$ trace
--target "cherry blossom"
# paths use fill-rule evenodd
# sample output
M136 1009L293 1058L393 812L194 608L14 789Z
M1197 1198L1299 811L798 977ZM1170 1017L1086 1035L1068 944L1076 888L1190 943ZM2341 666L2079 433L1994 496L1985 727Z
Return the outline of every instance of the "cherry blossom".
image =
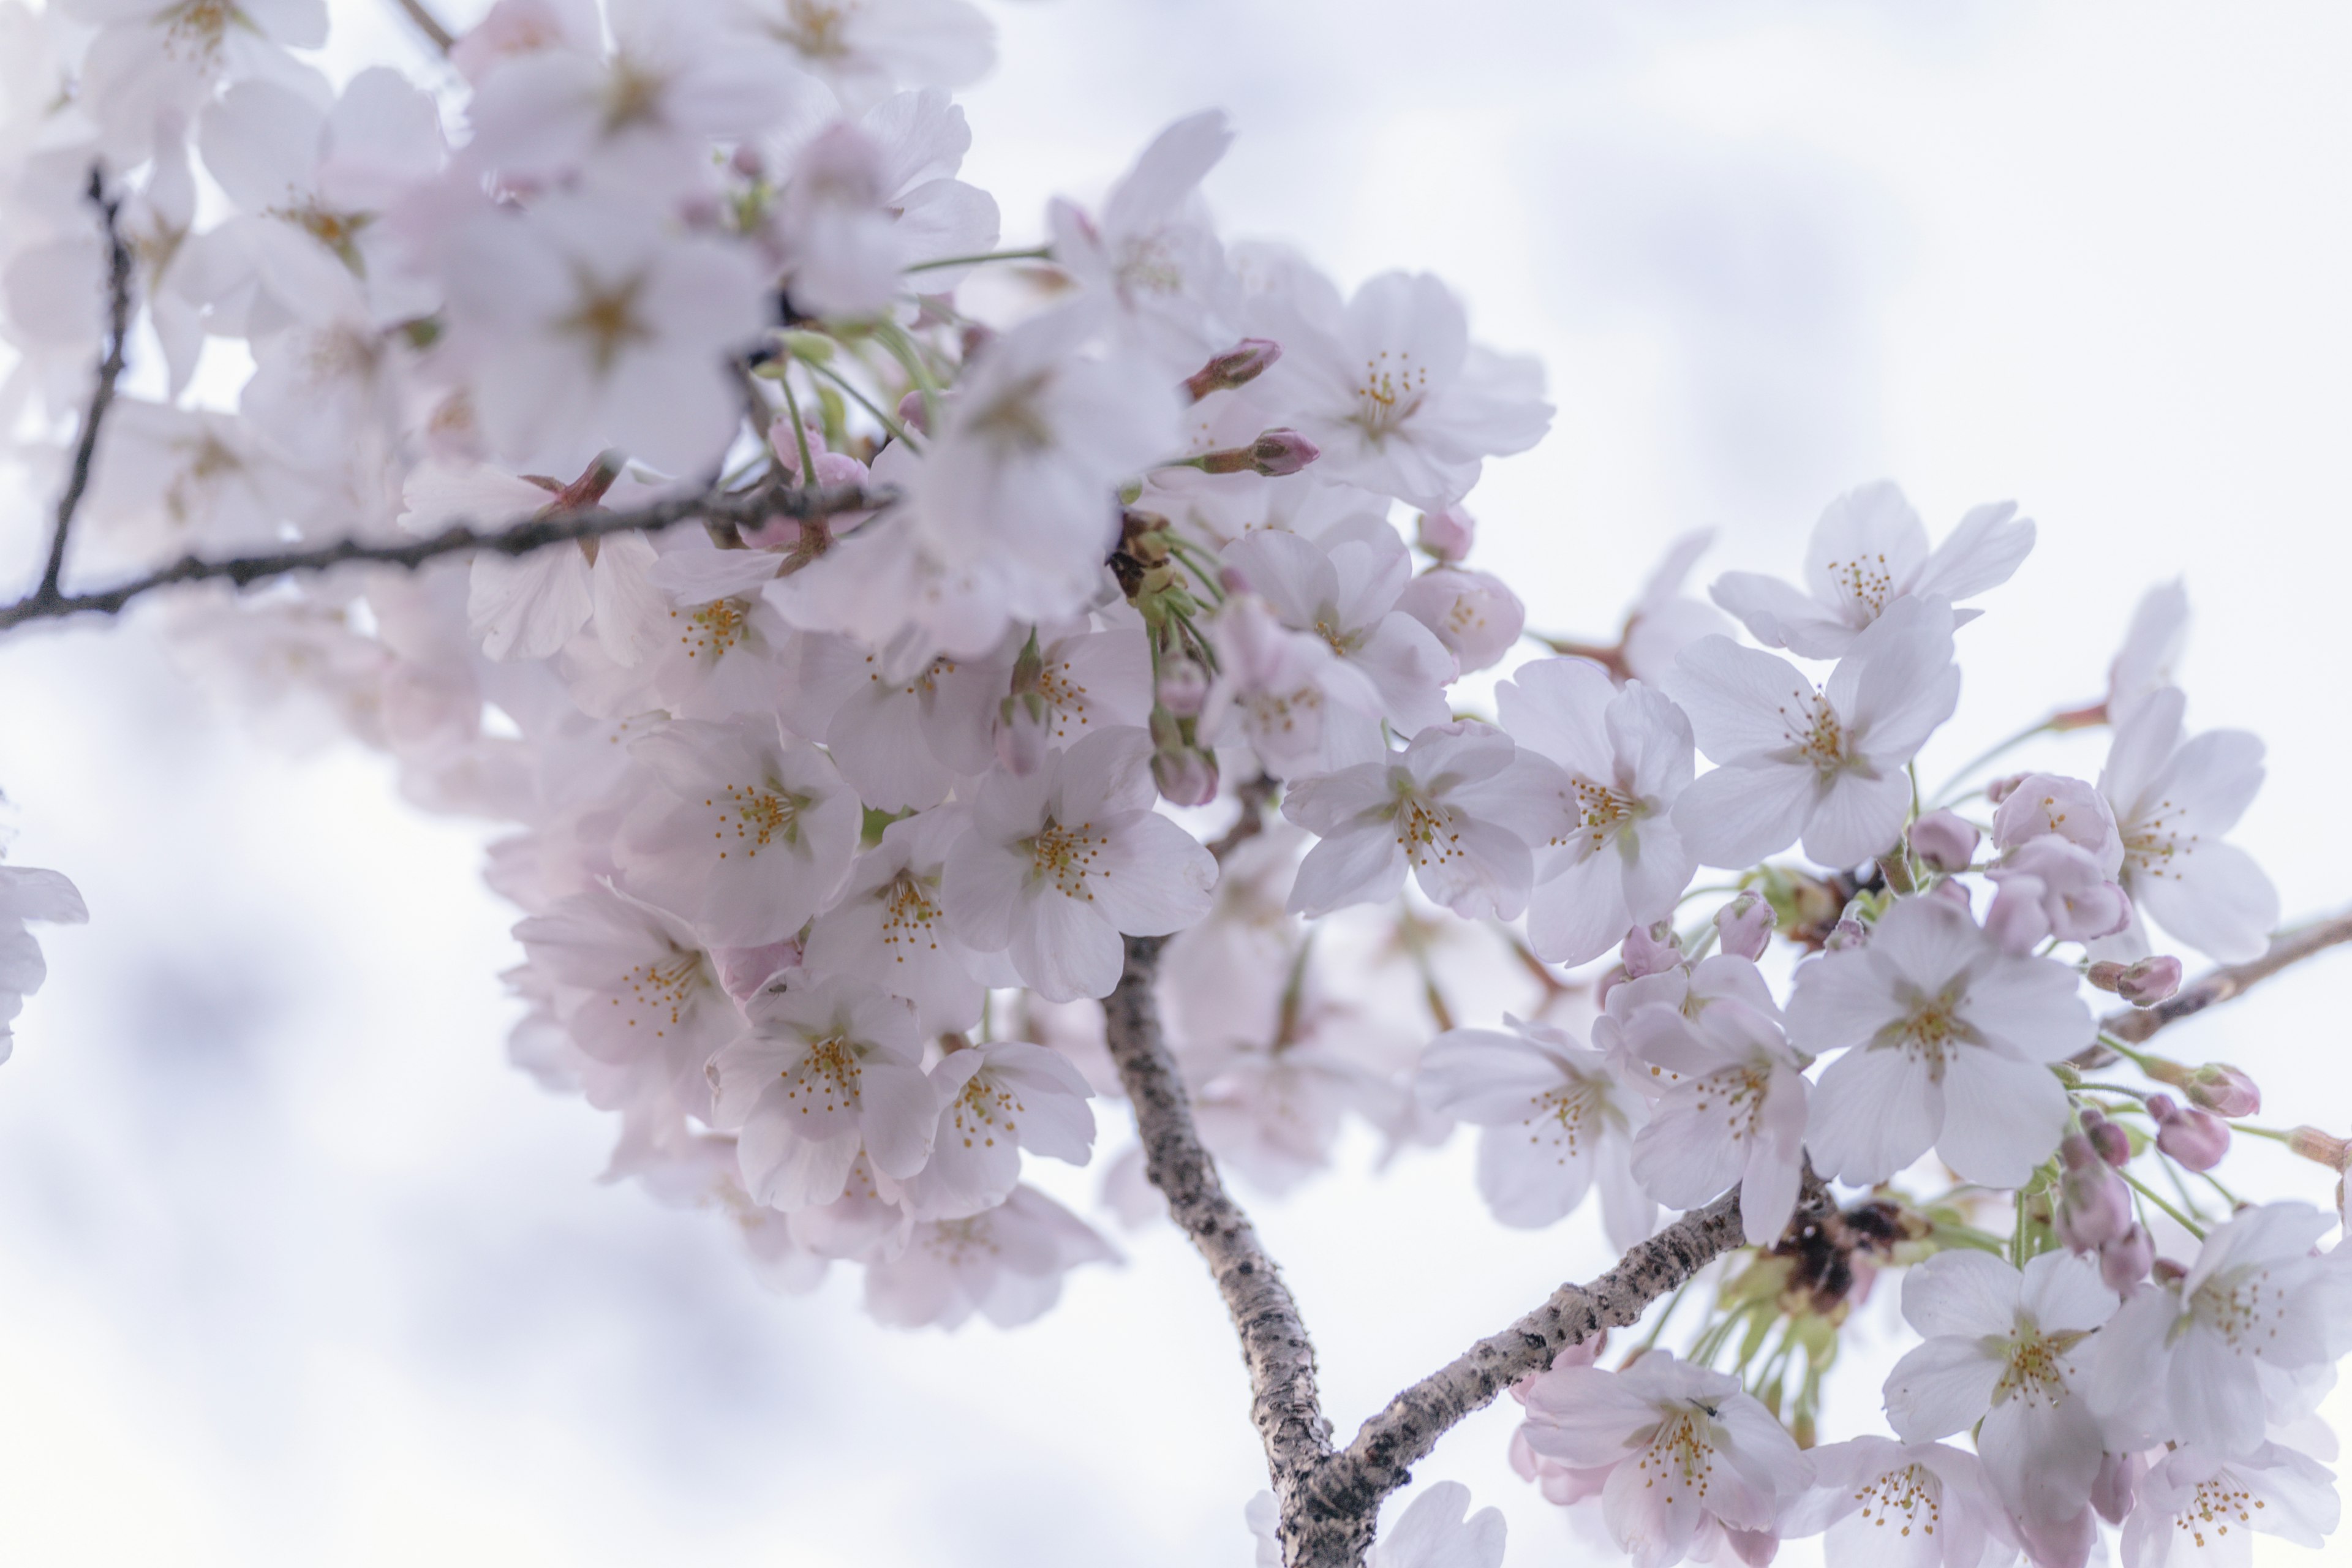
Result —
M805 949L806 965L816 973L843 976L868 984L913 1005L925 1031L934 1033L970 1028L979 1022L983 1005L983 982L994 967L955 936L940 894L948 853L969 828L965 813L949 805L890 823L874 847L857 857L835 903L810 926Z
M1829 1568L1995 1568L2014 1562L2019 1548L2009 1513L1992 1495L1977 1456L1939 1443L1905 1443L1874 1435L1812 1449L1815 1490L1795 1506L1781 1526L1790 1537L1824 1533L1823 1554Z
M1666 1568L1689 1557L1710 1558L1717 1543L1727 1543L1748 1563L1766 1562L1777 1542L1776 1526L1781 1509L1811 1484L1812 1466L1776 1419L1731 1376L1677 1360L1670 1352L1652 1351L1619 1373L1584 1365L1557 1368L1528 1387L1522 1436L1536 1454L1580 1468L1611 1467L1601 1501L1611 1535L1639 1568Z
M858 992L838 980L765 990L744 1009L751 1026L709 1060L714 1126L736 1132L744 1184L756 1203L788 1211L833 1202L845 1192L853 1161L863 1151L880 1175L904 1179L922 1169L931 1154L940 1110L936 1089L922 1071L914 1012L898 999Z
M2056 1145L2068 1116L2068 1097L2046 1067L2091 1043L2095 1029L2069 968L2050 960L2004 954L1967 913L1938 899L1900 900L1879 919L1865 945L1823 955L1800 971L1788 1011L1790 1040L1810 1053L1845 1052L1822 1072L1813 1097L1807 1140L1818 1166L1843 1181L1871 1183L1892 1176L1932 1146L1965 1179L2017 1186Z
M1443 1481L1425 1488L1377 1540L1367 1561L1371 1568L1501 1568L1507 1529L1499 1510L1488 1508L1468 1514L1471 1492L1459 1482Z
M1207 911L1217 870L1213 858L1193 838L1151 810L1150 742L1144 731L1120 727L1088 735L1026 777L994 772L984 781L972 804L971 826L948 856L942 885L943 903L957 932L977 951L1006 952L1024 981L1049 1001L1108 994L1122 967L1120 933L1157 935L1191 924Z
M1849 866L1892 847L1901 833L1912 790L1904 767L1958 701L1959 672L1952 662L1951 616L1943 600L1905 597L1855 635L1825 685L1817 689L1788 661L1711 637L1685 648L1664 688L1688 715L1699 748L1720 765L1685 789L1675 806L1674 823L1702 864L1743 868L1802 838L1807 856L1823 866Z
M1043 1194L1026 1185L1016 1187L1004 1204L969 1217L917 1224L896 1256L876 1257L866 1268L866 1309L882 1323L906 1327L931 1325L954 1328L976 1311L999 1328L1013 1327L1036 1320L1058 1300L1065 1274L1082 1264L1117 1262L1118 1252L1085 1222Z
M1809 541L1806 562L1808 590L1801 592L1779 580L1749 573L1727 573L1710 590L1717 603L1740 620L1759 642L1813 658L1842 658L1864 629L1903 598L1931 598L1956 604L1999 586L2011 576L2033 546L2033 522L2016 517L2012 502L1972 509L1949 536L1931 552L1918 517L1895 484L1882 480L1850 491L1825 509Z
M1644 1060L1675 1074L1677 1080L1661 1097L1634 1141L1633 1170L1644 1189L1664 1205L1684 1209L1699 1207L1738 1182L1745 1235L1751 1245L1769 1246L1786 1229L1799 1194L1807 1115L1807 1082L1776 1021L1738 1001L1727 999L1689 1018L1675 1008L1654 1005L1636 1011L1626 1026L1627 1044Z
M1198 729L1204 739L1248 744L1268 773L1285 779L1374 763L1385 750L1381 732L1381 694L1361 668L1346 661L1318 634L1287 629L1265 602L1246 594L1235 594L1218 616L1213 630L1221 667L1204 699Z
M2254 1534L2270 1534L2316 1551L2340 1521L2341 1506L2331 1470L2304 1454L2275 1444L2267 1444L2238 1458L2193 1440L2161 1456L2140 1481L2136 1509L2126 1522L2120 1545L2123 1568L2244 1568L2253 1561Z
M2021 1271L1982 1253L1961 1249L1937 1254L1906 1278L1902 1300L1905 1318L1926 1340L1899 1362L1886 1382L1886 1408L1897 1436L1908 1442L1931 1441L1977 1425L1978 1449L1993 1492L2017 1519L2036 1561L2061 1555L2079 1564L2091 1538L2090 1497L2105 1447L2102 1428L2084 1394L2085 1342L2112 1317L2117 1302L2088 1259L2054 1252L2033 1259Z
M1006 1041L983 1043L952 1051L929 1075L941 1106L930 1162L904 1188L908 1210L920 1219L962 1219L1005 1203L1018 1182L1023 1149L1076 1164L1087 1163L1096 1128L1086 1100L1091 1092L1083 1076L1060 1054L1037 1045Z
M2111 806L2125 851L2119 879L2133 901L2174 936L2225 963L2260 956L2279 917L2278 893L2251 857L2221 837L2236 825L2263 781L2262 742L2242 731L2214 731L2189 739L2182 723L2185 698L2176 688L2152 693L2120 721L2098 787Z
M1553 1026L1506 1017L1508 1032L1459 1028L1439 1037L1425 1049L1415 1082L1416 1095L1427 1110L1481 1126L1477 1184L1490 1209L1502 1223L1528 1229L1549 1226L1574 1211L1597 1182L1607 1230L1616 1245L1628 1246L1651 1231L1655 1210L1633 1177L1633 1140L1650 1116L1647 1103L1619 1079L1601 1054Z
M1409 868L1428 897L1463 915L1510 920L1525 910L1534 866L1524 826L1546 808L1550 793L1534 770L1521 766L1510 737L1482 723L1465 721L1425 728L1388 762L1363 763L1298 783L1284 798L1285 816L1322 837L1300 868L1288 905L1294 912L1317 916L1353 903L1386 900L1401 891Z
M1340 662L1355 671L1380 694L1383 715L1400 734L1412 734L1449 718L1443 689L1456 675L1454 658L1427 626L1395 606L1412 574L1410 557L1391 531L1382 543L1347 542L1328 550L1289 532L1258 531L1237 542L1226 550L1223 563L1274 609L1284 626L1322 637Z
M1524 750L1559 765L1549 831L1542 843L1528 920L1529 942L1540 957L1572 965L1598 955L1633 926L1643 926L1670 913L1696 865L1672 820L1674 803L1693 779L1693 742L1688 720L1663 695L1636 682L1619 691L1598 665L1578 658L1525 664L1496 689L1503 726Z
M1122 321L1143 347L1173 375L1182 375L1219 347L1217 308L1225 279L1221 243L1199 209L1198 184L1232 144L1233 133L1223 112L1213 110L1181 120L1161 132L1109 193L1097 219L1068 201L1055 201L1049 211L1055 260L1086 284L1115 300Z

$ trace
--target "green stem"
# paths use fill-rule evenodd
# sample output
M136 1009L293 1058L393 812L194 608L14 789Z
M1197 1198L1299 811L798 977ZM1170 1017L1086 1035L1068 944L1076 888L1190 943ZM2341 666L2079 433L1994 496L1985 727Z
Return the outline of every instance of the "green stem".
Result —
M785 399L800 464L799 476L801 485L806 489L816 484L812 454L797 400L787 375L777 378Z
M2033 725L2009 737L1971 759L1953 773L1938 795L1936 805L1939 809L1958 798L1953 792L1974 773L2031 739L2053 729L2053 719L2045 718Z
M2119 1169L2118 1173L2132 1188L2201 1241L2207 1234L2201 1226L2160 1196L2126 1169Z
M938 258L910 265L902 270L911 273L997 261L1020 260L1051 260L1050 247L1039 247L1035 248L972 254Z
M2228 1123L2232 1131L2259 1137L2282 1143L2292 1142L2291 1135L2284 1131L2240 1121L2232 1121Z
M923 449L908 429L891 415L886 413L850 381L830 366L810 365L814 373L825 376L878 421L892 437L906 444L910 450L919 453Z

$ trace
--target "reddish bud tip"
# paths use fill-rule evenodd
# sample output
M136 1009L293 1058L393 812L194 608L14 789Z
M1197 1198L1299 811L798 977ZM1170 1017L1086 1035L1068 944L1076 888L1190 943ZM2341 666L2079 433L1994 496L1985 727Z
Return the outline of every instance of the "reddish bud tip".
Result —
M1194 403L1217 391L1236 388L1257 378L1281 357L1281 345L1271 340L1246 337L1234 348L1213 357L1181 384Z

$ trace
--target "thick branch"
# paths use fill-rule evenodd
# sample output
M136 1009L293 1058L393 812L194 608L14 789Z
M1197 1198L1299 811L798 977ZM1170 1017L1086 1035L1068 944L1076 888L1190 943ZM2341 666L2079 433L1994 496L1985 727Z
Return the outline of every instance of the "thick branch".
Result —
M66 596L46 588L0 610L0 633L31 620L89 613L112 614L151 591L183 584L225 579L241 587L266 579L362 563L414 569L436 558L480 549L517 556L548 546L619 532L654 531L693 518L745 522L776 517L814 518L879 509L896 500L893 491L845 487L807 489L763 487L728 495L686 495L622 510L589 510L547 514L486 530L460 523L423 538L385 542L348 540L310 548L215 560L193 556L110 589Z
M120 200L107 195L102 165L92 165L86 197L99 211L109 254L107 335L104 353L80 429L68 481L58 503L48 553L36 597L58 599L71 526L89 486L100 431L124 369L131 309L133 255L119 231Z
M1285 1557L1294 1566L1358 1563L1370 1539L1370 1520L1363 1521L1361 1542L1349 1556L1305 1555L1293 1535L1294 1505L1307 1477L1330 1456L1329 1426L1319 1409L1313 1349L1294 1300L1244 1212L1224 1190L1213 1160L1200 1142L1178 1068L1166 1047L1153 994L1161 939L1132 936L1127 940L1125 973L1107 1004L1107 1041L1137 1117L1150 1181L1167 1199L1172 1215L1207 1261L1242 1343L1252 1390L1252 1416L1260 1435L1283 1513Z
M2221 966L2205 973L2164 1002L2150 1007L2118 1010L2101 1018L2102 1031L2130 1045L2143 1042L2168 1026L2232 999L2254 984L2322 952L2352 942L2352 910L2277 935L2263 956L2241 963ZM2078 1068L2096 1068L2116 1061L2118 1054L2104 1045L2094 1046L2071 1059Z

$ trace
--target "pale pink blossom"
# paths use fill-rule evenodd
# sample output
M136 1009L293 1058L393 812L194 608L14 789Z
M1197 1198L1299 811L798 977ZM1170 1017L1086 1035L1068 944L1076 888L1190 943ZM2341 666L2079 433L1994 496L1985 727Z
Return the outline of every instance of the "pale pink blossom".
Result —
M1398 734L1409 736L1450 718L1444 689L1457 673L1454 657L1432 631L1396 605L1411 578L1410 553L1391 531L1325 548L1296 534L1260 530L1234 543L1224 552L1224 565L1239 574L1247 590L1265 600L1286 628L1319 637L1343 664L1358 672L1380 695L1382 713Z
M26 928L28 922L79 924L87 922L88 910L79 891L64 875L53 870L0 865L0 1063L7 1060L14 1048L13 1022L21 1011L24 998L37 990L47 976L47 965L39 945Z
M1712 586L1712 596L1763 643L1813 658L1841 658L1872 623L1903 598L1934 598L1951 605L2006 583L2033 547L2034 523L2016 517L2013 502L1972 508L1950 535L1931 552L1919 518L1894 483L1880 480L1843 495L1826 509L1812 531L1806 555L1807 588L1801 591L1775 578L1750 573L1727 573Z
M1425 1488L1379 1537L1367 1558L1368 1568L1501 1568L1507 1530L1502 1513L1492 1507L1469 1514L1470 1489L1457 1482L1441 1481Z
M810 928L805 949L806 966L814 973L844 976L913 1005L924 1031L934 1034L973 1027L981 1018L984 997L982 980L993 967L958 938L946 914L941 889L947 855L968 827L968 816L960 807L940 806L890 824L876 846L858 856L838 897Z
M1284 779L1327 773L1375 761L1382 752L1381 693L1360 668L1342 659L1320 636L1286 627L1269 605L1249 594L1234 594L1224 605L1211 629L1220 668L1204 698L1196 731L1205 742L1248 744L1269 773Z
M1751 1246L1770 1246L1786 1230L1799 1194L1804 1155L1808 1086L1801 1061L1773 1018L1728 998L1687 1019L1678 1009L1655 1005L1635 1012L1626 1026L1627 1043L1643 1060L1676 1075L1635 1138L1632 1170L1650 1195L1674 1209L1697 1209L1738 1183L1745 1237Z
M1005 1202L1018 1183L1023 1150L1082 1166L1091 1156L1096 1123L1087 1101L1092 1092L1082 1075L1059 1053L1035 1044L996 1040L950 1051L929 1074L941 1108L929 1162L903 1186L904 1200L914 1217L926 1220L965 1218Z
M1816 1489L1794 1507L1781 1528L1790 1538L1825 1532L1823 1552L1828 1568L2001 1568L2016 1560L2019 1545L2008 1512L1991 1493L1977 1456L1942 1444L1866 1436L1811 1450Z
M2119 879L2135 904L2173 936L2222 962L2242 962L2261 955L2279 918L2278 892L2250 855L2221 838L2241 818L2264 779L2263 743L2245 731L2213 731L2189 738L2181 723L2186 700L2176 688L2152 693L2119 722L2098 786L2112 808L2125 852Z
M1864 945L1822 955L1800 970L1788 1012L1790 1040L1810 1053L1845 1052L1820 1075L1807 1141L1823 1173L1866 1184L1892 1177L1931 1147L1962 1177L1997 1186L2019 1187L2056 1145L2069 1116L2067 1094L2047 1067L2092 1043L2096 1029L2070 968L2052 960L2005 954L1966 913L1939 899L1900 899L1880 917Z
M2318 1551L2340 1523L2341 1507L2334 1473L2307 1455L2272 1442L2236 1457L2200 1440L2192 1440L2158 1457L2139 1482L2136 1507L2125 1524L2120 1544L2121 1568L2247 1568L2254 1560L2256 1534L2274 1535L2297 1546Z
M1912 793L1905 765L1957 706L1960 675L1952 661L1951 616L1943 600L1906 596L1854 636L1825 685L1819 689L1784 659L1718 638L1705 638L1685 649L1664 688L1689 717L1699 748L1720 765L1683 792L1675 808L1674 822L1701 863L1742 869L1802 838L1807 857L1826 867L1847 867L1888 850L1899 840Z
M1118 1262L1120 1257L1110 1244L1078 1217L1033 1187L1020 1185L1003 1205L964 1218L918 1223L895 1256L875 1258L866 1267L866 1306L886 1326L955 1328L976 1311L999 1329L1031 1322L1056 1303L1067 1271L1083 1264Z
M1501 579L1490 574L1452 566L1437 566L1416 575L1399 596L1395 606L1423 623L1453 655L1464 675L1487 668L1500 662L1518 642L1524 630L1525 608L1518 597Z

